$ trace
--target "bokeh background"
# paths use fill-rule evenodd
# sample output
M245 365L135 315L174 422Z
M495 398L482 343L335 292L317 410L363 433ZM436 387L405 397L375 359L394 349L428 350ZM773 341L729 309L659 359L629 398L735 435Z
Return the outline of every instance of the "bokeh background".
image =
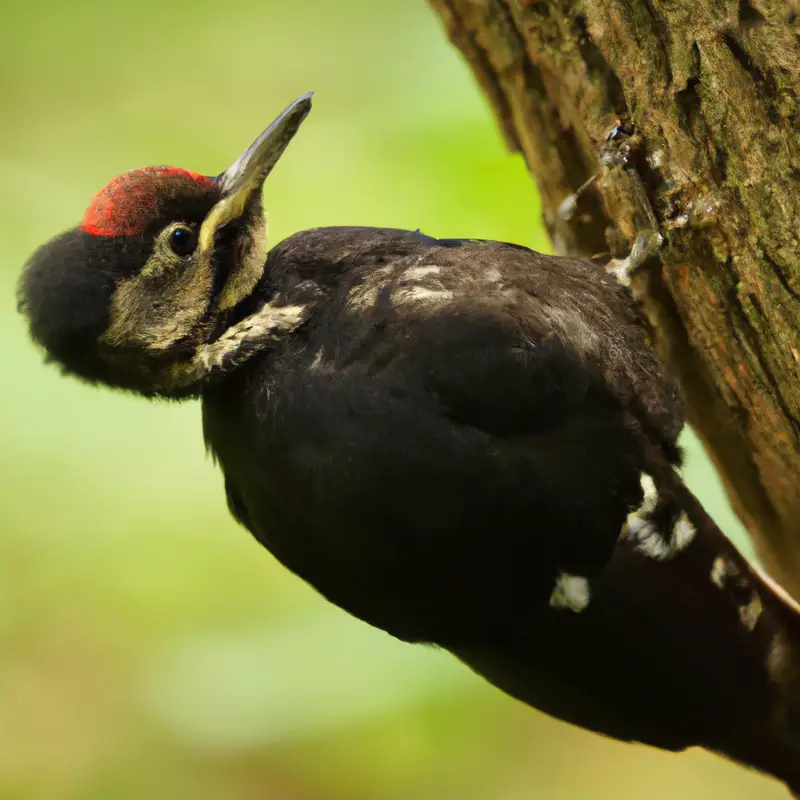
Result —
M211 174L221 171L286 104L310 88L317 92L312 116L266 186L273 242L299 229L328 223L417 227L433 235L499 238L547 250L534 188L519 157L508 155L480 94L424 0L242 0L166 3L161 0L0 0L0 414L0 799L387 800L501 800L590 798L622 800L783 798L780 786L700 752L677 756L611 742L558 723L503 696L445 655L402 645L331 607L283 569L227 516L220 476L203 452L198 405L154 404L64 381L30 345L15 307L15 280L24 259L39 243L78 220L88 198L114 175L147 164L175 164ZM745 547L743 535L694 439L688 438L688 479L718 521Z

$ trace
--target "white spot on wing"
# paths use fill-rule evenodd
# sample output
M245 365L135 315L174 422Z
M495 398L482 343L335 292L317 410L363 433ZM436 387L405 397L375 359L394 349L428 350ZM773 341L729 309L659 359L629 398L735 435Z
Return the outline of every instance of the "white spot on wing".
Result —
M438 274L440 271L440 267L436 265L428 265L424 266L412 267L403 271L401 278L404 280L411 280L409 281L419 280Z
M392 267L379 267L370 272L363 281L349 290L347 304L350 309L358 311L374 308L381 290L386 284L387 278L391 275Z
M673 548L661 535L656 527L651 521L640 518L634 518L629 520L627 527L628 534L636 540L636 549L647 557L657 560L666 560L674 554Z
M434 277L439 274L442 269L437 265L428 264L409 268L404 271L401 276L402 284L392 293L392 300L395 304L418 303L429 305L437 305L449 302L453 297L453 293Z
M668 560L676 555L690 544L696 535L696 530L685 513L681 513L674 524L668 538L653 522L652 516L659 502L659 495L652 476L643 472L639 478L644 496L641 505L629 514L621 535L633 539L637 550L645 556L657 560Z
M453 297L453 293L444 286L436 277L441 271L440 265L430 264L419 266L412 266L404 270L399 276L397 281L392 280L394 267L385 267L373 270L364 282L350 289L348 296L348 307L356 311L368 310L375 307L379 297L384 290L389 289L386 299L394 305L414 304L431 305L439 305L449 302Z
M377 299L379 290L378 286L373 285L368 287L359 286L350 290L348 294L348 305L355 310L365 310L375 306Z
M502 283L502 276L499 270L495 267L491 267L486 271L485 276L485 280L491 283Z
M724 588L724 587L728 573L727 561L722 557L716 557L712 564L710 575L710 580L720 589Z
M634 513L639 516L644 516L652 513L655 509L658 502L658 493L652 476L646 473L642 473L640 477L640 483L644 496L642 504Z
M728 598L734 602L742 625L749 631L754 631L763 610L763 604L757 591L753 589L749 579L742 574L738 566L722 556L718 556L713 561L710 573L710 579L721 591L726 591L729 580L733 580L734 587L738 592L749 588L749 601L740 603L729 589L726 593Z
M556 580L555 587L549 599L549 605L554 608L564 608L580 614L590 603L590 589L589 582L585 577L561 573Z
M750 601L746 604L739 606L738 610L741 621L745 628L749 631L753 631L757 624L763 609L762 603L758 594L753 592Z
M414 302L429 305L437 305L445 303L449 301L453 298L453 293L443 288L428 288L421 286L401 287L393 293L392 298L396 304L402 304L408 302Z
M669 545L660 534L650 518L658 503L658 493L653 479L648 473L641 473L640 480L643 495L642 504L628 515L623 531L623 536L632 538L635 542L636 549L646 556L658 560L663 560L669 557L670 553Z
M673 549L678 552L684 549L692 542L695 537L697 532L695 528L689 520L686 514L682 512L673 526L673 532L671 544Z

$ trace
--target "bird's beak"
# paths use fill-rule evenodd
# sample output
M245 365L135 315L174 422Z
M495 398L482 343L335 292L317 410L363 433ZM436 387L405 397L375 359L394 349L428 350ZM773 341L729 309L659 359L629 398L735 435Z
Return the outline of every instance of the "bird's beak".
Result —
M200 229L199 242L200 251L208 252L213 249L216 231L225 224L240 217L253 196L261 191L264 181L271 172L311 109L312 91L302 96L285 109L271 124L229 168L217 177L216 181L223 193L222 199L214 206L205 219ZM242 294L252 290L259 276L251 275L231 275L219 299L219 307L223 310L235 304ZM252 284L248 288L241 284Z
M237 208L236 216L242 213L243 206L254 192L259 190L301 125L311 108L311 98L314 93L308 92L290 105L253 143L231 166L217 178L217 182L225 195L225 199L232 208ZM242 208L237 207L242 203Z

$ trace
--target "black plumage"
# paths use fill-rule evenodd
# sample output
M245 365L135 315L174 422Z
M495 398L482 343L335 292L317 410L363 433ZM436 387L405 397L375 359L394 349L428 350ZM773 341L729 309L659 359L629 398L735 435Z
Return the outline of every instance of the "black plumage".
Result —
M556 716L612 736L678 750L697 743L719 749L738 727L744 737L777 696L765 664L772 628L756 637L742 626L737 607L710 579L713 562L722 554L746 573L750 569L688 494L673 467L683 413L675 384L649 348L630 295L593 262L550 257L500 242L440 241L412 231L325 228L297 234L270 251L260 291L282 303L309 302L308 322L282 346L259 357L202 395L206 443L223 468L230 511L284 564L352 614L406 641L432 643L449 649L506 691ZM624 531L628 514L643 504L642 473L652 475L660 497L655 534L666 549L682 510L700 535L683 550L659 559ZM549 601L561 573L589 578L586 608L553 607ZM795 621L771 595L763 597L783 621ZM721 652L729 658L724 671L718 666Z
M541 255L518 245L472 240L437 240L419 232L364 228L321 228L296 234L275 247L263 262L260 186L311 106L305 97L289 108L227 172L213 180L170 168L136 172L137 188L144 180L151 203L118 219L129 180L121 178L91 206L81 228L41 248L24 271L19 294L34 337L69 373L144 394L202 398L205 441L222 468L230 512L280 561L349 613L403 640L445 647L501 689L547 713L609 736L675 750L701 745L800 786L798 711L798 611L792 600L738 554L680 480L678 438L684 418L677 384L653 352L629 292L594 262Z
M402 638L446 644L490 632L498 622L493 602L518 604L522 615L549 596L555 568L571 572L594 571L611 556L627 512L642 500L636 426L653 427L671 453L680 427L680 406L674 385L646 345L625 292L591 262L555 260L518 247L488 242L440 243L422 234L403 231L340 228L302 232L276 247L268 258L262 290L282 304L308 303L307 323L281 347L250 362L228 380L204 393L204 426L209 447L220 460L235 507L246 510L247 523L276 555L347 609ZM254 457L275 465L268 473L250 468ZM641 395L657 399L651 408L638 408ZM583 353L568 343L568 336L582 341ZM616 382L619 396L606 384L606 374Z

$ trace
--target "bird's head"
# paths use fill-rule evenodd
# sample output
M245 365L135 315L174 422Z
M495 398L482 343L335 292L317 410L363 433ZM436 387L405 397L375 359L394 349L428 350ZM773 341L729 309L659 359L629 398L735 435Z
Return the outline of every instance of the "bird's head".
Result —
M113 180L91 199L80 224L40 247L25 265L19 287L20 308L27 318L32 337L63 369L80 377L149 394L179 395L194 392L209 361L225 356L213 347L237 320L237 307L251 295L264 269L266 228L261 198L261 187L311 108L310 93L290 105L226 171L213 178L175 167L148 167L127 173Z

